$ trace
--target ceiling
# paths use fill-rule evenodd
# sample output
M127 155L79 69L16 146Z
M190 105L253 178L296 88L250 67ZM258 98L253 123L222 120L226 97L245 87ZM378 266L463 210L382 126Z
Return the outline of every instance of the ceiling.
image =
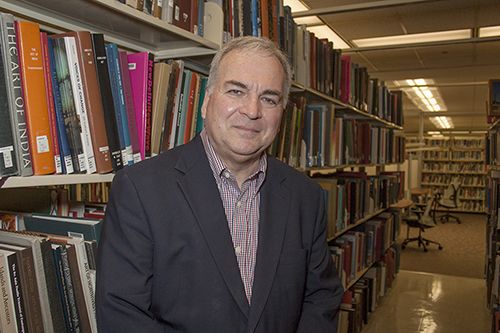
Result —
M393 81L418 78L433 79L444 101L447 111L431 114L449 116L454 124L454 130L487 130L485 101L488 93L487 80L493 78L500 78L500 38L491 38L487 41L479 41L475 38L466 41L428 45L399 46L386 49L355 48L353 52L346 48L343 52L351 54L352 61L367 67L371 77L375 77L385 81L389 87L394 87ZM320 16L339 36L349 43L354 39L429 32L462 29L475 29L480 27L500 25L500 0L436 0L409 4L402 0L366 1L344 0L301 0L313 10L330 7L336 9L381 3L395 5L387 7L357 10ZM421 112L405 94L404 106L405 124L405 133L418 133ZM437 129L428 119L429 113L424 113L423 118L424 131L432 131Z

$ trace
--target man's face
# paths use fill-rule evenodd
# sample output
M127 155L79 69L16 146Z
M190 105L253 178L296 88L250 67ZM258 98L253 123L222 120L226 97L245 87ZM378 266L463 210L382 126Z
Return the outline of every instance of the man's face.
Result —
M258 159L260 155L272 142L278 132L283 111L282 101L283 95L284 72L280 63L275 57L263 56L258 53L249 51L232 51L222 59L217 77L211 90L204 100L202 111L206 129L215 150L226 163L244 163Z

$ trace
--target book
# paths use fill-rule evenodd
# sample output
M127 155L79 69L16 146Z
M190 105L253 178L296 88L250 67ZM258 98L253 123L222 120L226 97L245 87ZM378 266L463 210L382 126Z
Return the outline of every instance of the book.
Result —
M122 77L120 65L118 49L116 44L111 43L106 45L105 46L109 75L109 80L111 84L111 90L113 99L115 115L119 135L122 158L124 165L133 165L132 149L128 124L128 117L125 102Z
M57 126L57 122L55 106L53 89L52 84L50 64L50 58L48 48L48 40L47 33L41 32L40 34L42 51L43 67L44 76L46 87L46 96L48 108L48 114L50 126L50 130L52 139L52 149L54 153L54 161L56 170L55 173L60 175L63 171L63 164L61 159L59 139Z
M154 70L153 94L152 105L152 114L151 137L151 152L152 156L160 154L160 144L166 113L168 93L168 87L171 70L171 65L166 63L154 63Z
M191 10L192 2L188 0L173 0L173 10L174 8L172 24L187 31L192 31L191 14Z
M101 226L102 220L98 219L81 218L77 218L39 214L33 214L30 216L25 216L24 221L26 230L31 231L65 236L76 235L88 241L98 241L100 236Z
M141 155L137 128L135 114L135 108L133 95L130 77L129 66L127 54L125 51L119 51L119 55L120 67L122 75L123 88L125 100L125 104L127 112L128 125L131 143L133 158L133 162L136 163L140 162L142 160Z
M84 102L87 109L88 120L97 173L107 173L113 170L111 162L111 158L104 120L104 113L101 95L97 77L97 73L91 35L89 31L79 31L77 32L68 32L63 34L55 35L62 37L73 37L76 45L76 53L80 70L81 84L83 92Z
M117 171L123 167L123 162L121 153L118 129L118 126L115 119L115 113L108 68L107 59L105 48L104 39L102 34L92 34L92 42L94 53L97 73L98 85L102 101L104 116L104 122L111 158L113 170Z
M141 157L143 159L151 156L151 121L152 111L151 107L152 99L152 95L153 57L151 53L147 52L128 54L130 80L134 102L135 116L137 127Z
M2 301L0 304L0 321L2 332L9 333L18 333L14 309L14 298L11 281L8 273L9 271L8 263L4 254L0 252L0 290L2 297Z
M12 14L0 13L0 38L2 45L2 49L9 51L3 58L6 79L9 105L11 116L12 132L15 138L17 150L15 158L21 176L31 176L33 173L30 144L29 140L25 110L25 105L20 76L20 68L18 55L17 36L15 32L15 22Z
M35 332L44 333L42 313L35 273L33 257L31 250L29 247L20 246L2 243L0 243L0 249L3 251L11 251L16 253L18 269L21 284L25 297L23 297L24 307L26 311L27 326L29 332Z
M85 99L85 93L83 88L82 73L82 69L78 59L76 42L74 37L63 37L65 42L68 65L73 91L74 102L77 115L82 129L81 133L81 137L84 155L85 155L85 165L86 173L90 174L97 172L97 168L94 153L94 144L92 140L89 118L89 111Z
M0 44L0 177L17 175L19 171L18 167L17 154L18 147L16 145L16 141L13 132L13 125L11 121L11 115L12 115L9 103L8 79L6 73L10 69L4 65L8 63L3 59L9 55L2 42Z
M50 63L49 67L52 90L52 96L54 104L54 108L56 121L56 133L59 144L62 172L66 174L70 174L74 173L73 162L70 145L69 142L64 121L61 93L59 89L58 79L56 69L56 61L54 51L54 42L51 38L47 38L47 43L48 55Z
M33 165L33 171L35 175L51 174L55 172L54 154L52 148L52 140L48 115L48 110L47 101L45 97L46 92L46 88L43 70L43 63L40 39L40 29L37 23L25 21L15 21L16 33L18 38L19 56L19 61L21 69L21 80L23 88L26 116L28 127L32 161Z
M71 165L76 173L81 173L86 171L85 155L83 150L82 135L82 128L76 111L75 100L72 85L67 57L65 40L62 38L48 38L52 40L49 44L53 50L56 76L57 80L57 87L60 95L62 119L71 154ZM67 167L70 163L65 161ZM60 116L56 112L56 118Z
M57 298L57 286L55 268L56 268L52 257L51 247L46 237L18 232L12 232L0 231L0 242L8 244L12 244L31 248L34 261L35 272L42 312L44 331L47 332L61 333L65 332L64 325L64 319L62 315L62 309L61 304Z

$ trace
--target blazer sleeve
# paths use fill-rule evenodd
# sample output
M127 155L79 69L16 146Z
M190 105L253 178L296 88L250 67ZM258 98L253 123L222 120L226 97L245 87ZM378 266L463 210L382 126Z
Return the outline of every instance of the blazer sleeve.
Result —
M153 268L153 244L151 232L141 199L132 181L125 172L119 172L114 179L98 248L97 265L96 296L96 306L97 324L99 333L116 332L146 332L150 333L161 332L165 329L161 323L157 321L151 311L151 300Z
M337 330L338 314L340 310L341 299L344 291L331 257L327 242L327 221L325 208L320 189L318 189L320 193L317 197L319 204L318 214L316 217L313 239L311 245L304 302L297 333L305 333L314 331L316 333L335 333Z

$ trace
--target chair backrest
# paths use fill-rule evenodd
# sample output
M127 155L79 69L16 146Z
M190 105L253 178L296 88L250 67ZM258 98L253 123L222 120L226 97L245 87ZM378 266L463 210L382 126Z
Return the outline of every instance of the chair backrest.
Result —
M443 195L441 199L441 202L447 204L452 204L456 206L458 205L458 192L461 185L461 180L457 177L456 177L449 183L448 187L444 190Z
M423 214L421 218L420 219L420 223L431 226L436 225L435 221L432 215L431 214L435 198L431 197L427 199L427 200Z

